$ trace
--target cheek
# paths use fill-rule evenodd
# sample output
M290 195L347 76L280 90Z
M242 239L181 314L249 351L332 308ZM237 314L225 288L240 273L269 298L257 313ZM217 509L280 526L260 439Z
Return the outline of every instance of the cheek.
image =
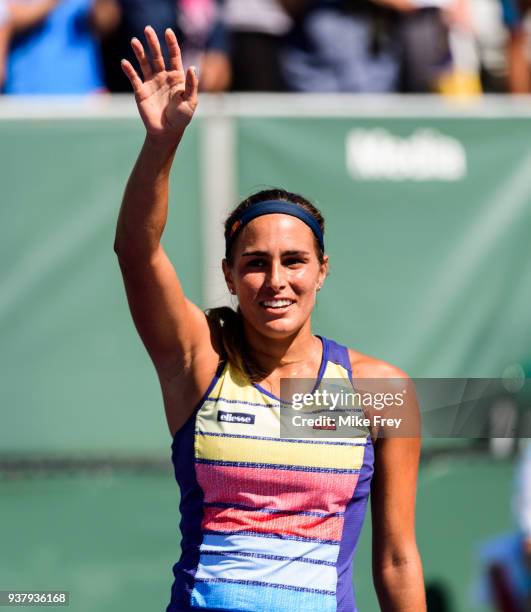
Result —
M290 279L290 283L292 287L302 294L309 294L313 293L317 284L317 276L313 272L309 273L307 270L299 272L297 270Z
M240 294L245 295L251 296L258 293L264 282L263 274L257 273L247 273L240 276L238 286Z

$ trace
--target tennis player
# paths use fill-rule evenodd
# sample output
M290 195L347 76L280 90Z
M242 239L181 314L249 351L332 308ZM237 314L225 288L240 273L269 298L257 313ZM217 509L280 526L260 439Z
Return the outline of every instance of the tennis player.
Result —
M143 76L124 58L122 68L130 80L146 131L146 139L128 182L117 224L115 246L134 323L157 370L172 440L172 457L181 494L182 555L175 565L169 612L188 610L350 612L357 611L352 581L353 557L370 493L373 537L373 577L381 609L388 612L422 612L426 610L422 567L415 539L414 513L419 454L419 437L376 436L374 428L365 428L354 438L310 437L281 437L280 379L313 379L317 389L324 379L344 380L352 386L357 380L406 378L401 370L311 332L311 317L318 291L323 287L328 270L322 214L306 198L280 189L260 192L246 199L232 212L225 225L226 253L222 265L228 289L238 300L238 311L226 308L203 311L186 298L175 270L160 244L167 217L169 173L179 144L198 104L198 77L193 67L184 72L176 36L168 29L165 35L171 65L165 66L159 41L152 27L144 29L151 58L138 38L131 42Z

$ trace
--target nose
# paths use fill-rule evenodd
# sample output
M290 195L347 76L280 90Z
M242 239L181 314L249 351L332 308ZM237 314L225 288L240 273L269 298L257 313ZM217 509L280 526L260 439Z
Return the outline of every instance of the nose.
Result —
M266 283L273 291L277 292L282 289L286 286L286 281L284 277L282 262L272 261L269 273L267 276Z

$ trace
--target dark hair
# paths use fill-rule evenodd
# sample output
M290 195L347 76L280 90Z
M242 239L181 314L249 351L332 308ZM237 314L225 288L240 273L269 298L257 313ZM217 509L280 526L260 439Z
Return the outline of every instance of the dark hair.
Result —
M214 324L220 343L223 356L243 378L256 382L260 381L269 374L256 364L246 347L243 326L243 318L239 305L236 311L229 307L220 307L206 310L206 315ZM324 234L325 222L321 212L307 199L301 195L277 188L273 188L254 193L240 203L230 214L224 224L225 229L224 234L226 243L235 220L242 211L264 201L271 200L280 200L289 202L299 205L315 218ZM324 254L315 235L314 242L317 256L320 263L324 263ZM233 256L234 244L226 257L229 267L234 264Z

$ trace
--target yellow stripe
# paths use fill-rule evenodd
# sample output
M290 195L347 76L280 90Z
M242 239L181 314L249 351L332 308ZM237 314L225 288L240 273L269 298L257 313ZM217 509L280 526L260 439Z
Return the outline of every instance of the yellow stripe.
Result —
M298 466L350 469L360 469L363 462L364 446L346 446L340 445L282 441L275 441L202 435L196 435L196 457L204 459L230 461L282 464ZM319 442L327 442L323 439Z

